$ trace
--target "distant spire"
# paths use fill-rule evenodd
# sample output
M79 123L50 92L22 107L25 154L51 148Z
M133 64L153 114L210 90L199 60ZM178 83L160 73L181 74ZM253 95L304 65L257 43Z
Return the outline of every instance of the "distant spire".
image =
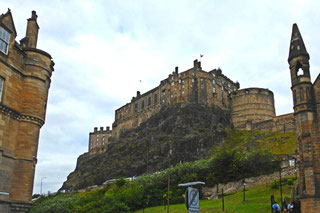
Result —
M289 54L288 61L295 57L304 55L305 56L309 59L310 59L309 55L306 49L301 35L297 25L295 22L293 25L292 32L292 34L290 44Z

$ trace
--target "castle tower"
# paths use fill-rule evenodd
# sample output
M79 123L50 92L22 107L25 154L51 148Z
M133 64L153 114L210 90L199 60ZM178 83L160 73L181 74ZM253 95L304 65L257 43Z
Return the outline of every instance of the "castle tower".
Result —
M53 68L54 64L49 54L44 51L37 48L38 28L36 11L32 11L32 15L28 22L26 37L22 39L20 45L15 41L16 35L12 15L9 9L8 12L0 16L0 24L1 36L6 35L3 40L7 45L7 49L1 49L0 56L0 81L1 85L0 94L0 192L0 212L26 212L31 205L31 199L33 187L35 168L37 161L37 153L40 129L45 122L46 106Z
M297 25L295 23L293 26L288 60L290 67L291 80L292 84L291 90L293 95L294 113L296 129L297 142L300 158L300 169L299 196L301 199L301 204L302 212L320 212L320 200L319 196L320 188L319 170L320 168L318 163L320 159L319 153L318 140L319 131L317 127L318 116L315 109L313 90L313 85L310 78L309 63L310 58L305 46Z

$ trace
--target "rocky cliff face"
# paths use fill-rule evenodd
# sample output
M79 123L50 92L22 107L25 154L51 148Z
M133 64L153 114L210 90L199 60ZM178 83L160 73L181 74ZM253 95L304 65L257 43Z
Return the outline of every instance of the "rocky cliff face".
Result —
M109 144L105 153L95 155L91 155L87 153L79 156L75 171L69 174L61 189L79 189L98 184L102 184L106 180L115 178L124 177L138 176L145 173L153 173L178 163L197 160L206 157L212 153L212 147L221 144L226 136L225 127L232 127L232 124L229 113L218 108L195 104L185 105L176 104L164 107L156 114L136 128L122 133L118 139Z

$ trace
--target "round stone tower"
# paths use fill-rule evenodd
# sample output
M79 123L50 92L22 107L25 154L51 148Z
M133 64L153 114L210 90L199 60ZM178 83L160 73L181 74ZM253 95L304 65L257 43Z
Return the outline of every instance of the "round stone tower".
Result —
M231 117L235 128L240 129L251 129L251 125L255 123L263 121L272 119L275 115L274 99L273 92L267 89L257 88L248 88L242 89L237 91L230 94L231 102Z

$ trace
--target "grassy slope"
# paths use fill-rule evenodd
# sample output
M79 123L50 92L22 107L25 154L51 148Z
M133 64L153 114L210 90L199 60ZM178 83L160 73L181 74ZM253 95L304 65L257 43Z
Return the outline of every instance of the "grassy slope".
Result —
M243 203L243 192L241 191L229 195L225 197L225 212L228 213L234 212L241 213L270 213L270 197L273 193L277 202L280 203L280 189L271 189L270 184L266 185L261 185L249 188L246 192L246 201L247 202ZM222 200L220 199L218 200L204 200L200 201L200 212L203 213L222 212ZM170 205L170 213L185 213L189 212L186 209L185 204L179 204L175 205ZM166 212L165 208L162 206L158 206L145 209L144 213L161 213ZM283 186L283 197L290 197L290 193L293 186ZM140 210L135 213L140 213L144 211Z
M260 131L250 130L252 131L238 130L227 130L227 137L223 143L223 144L219 146L213 147L217 152L224 150L230 150L249 151L258 149L270 151L272 153L277 155L280 154L291 154L295 153L296 147L296 138L294 132L281 133L277 132Z

